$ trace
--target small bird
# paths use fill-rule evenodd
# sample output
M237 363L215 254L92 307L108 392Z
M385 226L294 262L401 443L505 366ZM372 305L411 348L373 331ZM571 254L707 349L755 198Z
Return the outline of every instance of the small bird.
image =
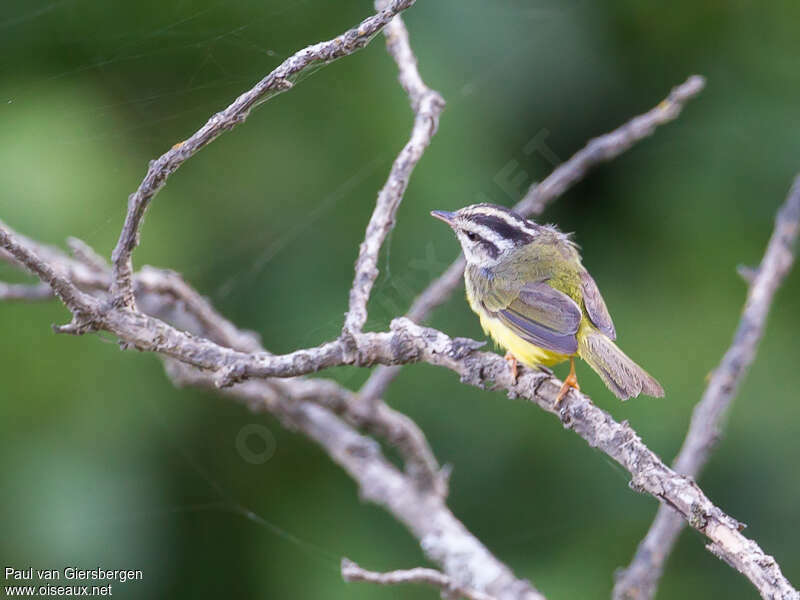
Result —
M454 231L462 247L467 263L465 274L466 293L470 307L479 317L484 331L500 346L508 350L506 356L516 380L517 360L530 367L549 366L570 360L570 371L556 399L556 407L571 388L580 389L575 374L574 357L578 356L588 363L615 395L623 400L643 394L663 398L664 391L660 384L619 349L615 344L616 332L608 310L594 280L583 266L576 244L554 226L534 223L501 206L483 203L465 207L455 212L431 211L432 215L448 224Z

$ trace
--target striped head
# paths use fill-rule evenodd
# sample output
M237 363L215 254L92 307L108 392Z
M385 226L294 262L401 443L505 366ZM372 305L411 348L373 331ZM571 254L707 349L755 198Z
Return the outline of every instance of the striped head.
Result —
M532 242L545 228L523 218L507 208L485 203L465 207L455 212L431 211L431 215L449 224L458 238L468 263L483 267L491 267L496 265L515 249Z

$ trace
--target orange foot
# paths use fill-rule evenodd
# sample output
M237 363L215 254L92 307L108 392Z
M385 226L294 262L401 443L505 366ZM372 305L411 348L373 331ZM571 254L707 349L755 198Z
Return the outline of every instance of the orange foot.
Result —
M514 383L518 382L517 381L518 373L518 363L516 358L509 350L504 357L504 358L508 363L511 370L512 378Z
M575 371L574 358L570 356L570 371L563 383L554 404L554 408L558 408L561 402L571 388L578 390L580 390Z

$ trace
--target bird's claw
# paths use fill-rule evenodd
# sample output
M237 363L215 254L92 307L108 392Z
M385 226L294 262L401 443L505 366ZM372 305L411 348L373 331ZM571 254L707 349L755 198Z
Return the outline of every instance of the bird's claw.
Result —
M578 385L577 378L573 375L571 375L566 378L561 387L554 404L554 408L558 408L561 402L571 388L580 391L580 386Z
M511 372L512 379L514 384L518 383L517 382L518 376L518 362L515 356L514 356L509 350L503 358L508 362Z
M568 375L565 379L561 387L554 403L554 409L558 409L559 405L571 388L580 391L580 386L579 386L575 371L574 358L570 358L570 371Z

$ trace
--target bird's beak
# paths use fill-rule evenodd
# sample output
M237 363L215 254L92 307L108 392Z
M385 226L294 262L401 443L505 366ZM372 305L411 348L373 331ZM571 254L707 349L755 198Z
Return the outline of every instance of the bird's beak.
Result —
M434 217L446 223L452 227L453 224L455 213L451 212L435 210L429 213Z

